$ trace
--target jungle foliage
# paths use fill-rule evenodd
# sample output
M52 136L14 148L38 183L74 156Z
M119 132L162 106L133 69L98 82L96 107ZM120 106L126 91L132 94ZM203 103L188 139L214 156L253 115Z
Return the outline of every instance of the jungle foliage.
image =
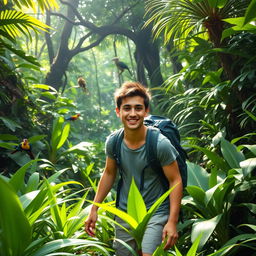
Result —
M162 243L153 255L212 255L256 255L256 205L256 147L255 142L256 132L256 72L256 17L255 13L256 1L211 0L158 0L136 1L98 0L54 1L0 0L0 7L0 215L0 255L11 256L78 255L115 255L113 247L115 215L125 220L131 226L131 233L140 248L144 226L164 198L160 198L151 209L147 211L135 183L131 184L127 214L114 207L115 189L100 206L96 237L89 237L84 231L83 226L104 165L104 143L106 136L120 125L114 113L113 91L125 80L139 80L152 89L153 99L152 112L170 117L179 126L183 145L189 154L188 169L188 183L182 202L183 221L179 223L180 238L175 248L164 252ZM125 72L119 76L111 59L117 55L132 68L132 76ZM24 138L28 138L35 159L31 159L25 151L14 152ZM64 69L57 80L51 79L51 72L56 73L60 67ZM84 87L76 81L82 76L87 83ZM70 122L69 117L78 113L82 115L75 120ZM124 244L133 254L138 255L128 245Z

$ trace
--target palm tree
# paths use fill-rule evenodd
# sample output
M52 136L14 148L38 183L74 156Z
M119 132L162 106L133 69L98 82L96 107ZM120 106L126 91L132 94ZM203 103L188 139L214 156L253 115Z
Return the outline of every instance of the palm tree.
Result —
M147 13L150 17L147 24L154 22L153 32L157 38L161 32L164 32L165 43L173 39L180 47L184 47L184 42L196 35L201 34L211 41L214 48L220 48L225 47L226 42L221 40L223 31L229 25L222 20L226 18L238 17L244 15L246 8L249 4L250 0L200 0L196 1L186 0L147 0L146 5ZM220 61L229 79L233 80L235 76L231 68L232 61L230 55L222 53L219 53Z

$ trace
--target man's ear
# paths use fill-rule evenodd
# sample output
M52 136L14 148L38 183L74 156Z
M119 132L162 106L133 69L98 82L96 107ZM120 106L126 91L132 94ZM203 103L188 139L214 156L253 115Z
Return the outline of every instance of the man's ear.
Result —
M148 116L150 111L150 110L149 106L146 110L146 116Z
M117 117L120 117L120 110L117 106L115 109L115 110Z

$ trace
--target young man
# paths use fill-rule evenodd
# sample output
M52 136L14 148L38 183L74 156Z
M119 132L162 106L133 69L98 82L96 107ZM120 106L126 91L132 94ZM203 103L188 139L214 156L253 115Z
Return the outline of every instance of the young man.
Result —
M149 114L149 105L150 95L145 87L138 83L134 82L126 82L115 92L116 109L116 113L123 124L124 130L124 137L121 146L122 172L122 184L120 190L118 207L122 210L126 211L128 194L132 178L134 179L139 188L143 178L143 189L141 193L145 202L147 209L165 192L160 177L156 171L147 166L145 147L146 136L148 128L143 124L144 118ZM170 187L177 185L170 195L169 200L166 200L158 209L149 222L143 237L142 246L142 256L150 256L163 240L166 240L165 249L172 247L176 242L178 238L178 233L176 227L178 221L180 206L182 195L182 182L178 167L176 160L178 153L167 138L160 134L157 146L157 155L163 169L165 175L169 182ZM99 183L94 202L101 203L109 192L115 180L118 169L117 164L113 155L113 134L107 138L106 145L106 163L104 171ZM90 236L95 236L95 226L97 219L97 206L93 205L85 224L85 230ZM127 243L131 246L136 249L135 241L124 230L117 226L116 229L116 237ZM116 255L121 256L127 256L131 254L119 243L115 243ZM120 219L116 218L119 223L127 227L125 223Z

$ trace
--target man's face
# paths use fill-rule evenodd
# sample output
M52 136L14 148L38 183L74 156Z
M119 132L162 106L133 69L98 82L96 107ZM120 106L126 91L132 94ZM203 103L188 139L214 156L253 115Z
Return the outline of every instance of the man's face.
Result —
M129 129L133 130L138 129L143 125L144 118L147 116L149 109L146 109L144 104L144 100L142 97L138 96L133 96L135 97L127 97L122 100L122 105L121 103L120 109L116 108L116 113L117 115L121 120L123 124L125 129Z

